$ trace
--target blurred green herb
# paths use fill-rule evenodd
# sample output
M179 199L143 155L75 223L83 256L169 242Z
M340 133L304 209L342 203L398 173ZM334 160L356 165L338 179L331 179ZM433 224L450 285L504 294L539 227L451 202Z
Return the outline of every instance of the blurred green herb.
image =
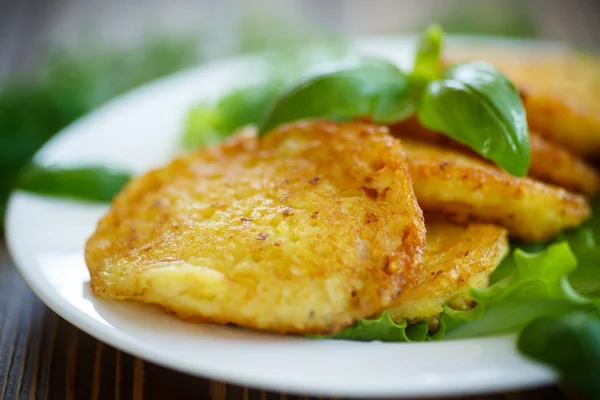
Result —
M480 2L470 1L468 2L454 2L452 7L446 8L437 19L446 32L455 34L486 35L496 35L525 38L538 37L538 29L531 7L528 7L526 2Z
M120 93L157 78L181 69L192 64L197 60L195 42L191 40L181 40L169 38L153 38L144 43L138 48L118 51L99 50L92 52L69 53L64 51L53 51L36 77L23 80L19 82L0 85L0 225L3 221L5 204L12 186L21 168L27 164L38 149L55 134L71 122Z
M279 81L274 81L263 84L239 88L227 94L214 105L207 105L203 104L193 107L188 114L186 125L182 141L183 147L187 149L192 149L216 143L231 134L238 128L250 124L254 124L265 113L272 102L280 92L282 85Z
M299 47L289 46L283 49L272 49L264 53L265 67L264 74L266 78L252 84L240 85L224 95L214 103L208 102L203 102L191 108L188 114L182 140L182 146L186 149L192 149L215 143L231 134L239 128L248 125L257 125L273 103L288 85L303 76L314 67L321 63L338 59L348 52L346 42L335 40L314 43Z
M562 380L586 399L596 399L600 398L600 340L600 320L597 315L580 312L577 312L557 317L548 316L539 318L527 326L522 332L519 338L518 347L521 352L560 371Z
M21 170L14 184L14 188L26 191L31 191L37 194L95 202L110 202L113 198L127 183L132 178L129 173L97 166L57 167L52 166L46 167L30 164Z

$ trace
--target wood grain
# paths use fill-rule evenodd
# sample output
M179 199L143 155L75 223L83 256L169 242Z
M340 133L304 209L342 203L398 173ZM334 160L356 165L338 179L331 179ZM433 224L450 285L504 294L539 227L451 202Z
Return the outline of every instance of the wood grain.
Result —
M274 393L235 386L186 375L151 364L116 350L98 341L69 324L43 305L27 287L16 271L6 251L4 243L0 241L0 399L106 399L129 400L201 399L220 400L295 400L314 399L309 397ZM467 400L559 400L570 398L557 387L536 390L460 399Z

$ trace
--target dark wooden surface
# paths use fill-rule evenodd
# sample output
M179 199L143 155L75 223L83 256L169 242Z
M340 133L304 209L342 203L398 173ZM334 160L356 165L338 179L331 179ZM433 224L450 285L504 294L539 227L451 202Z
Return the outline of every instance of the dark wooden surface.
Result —
M16 270L6 250L4 243L0 242L0 399L55 399L59 400L80 399L157 400L178 399L244 400L303 399L307 397L273 393L234 386L190 376L163 368L128 355L98 341L74 327L51 311L31 292ZM473 399L508 400L553 400L568 399L567 395L556 386L537 390L468 398Z

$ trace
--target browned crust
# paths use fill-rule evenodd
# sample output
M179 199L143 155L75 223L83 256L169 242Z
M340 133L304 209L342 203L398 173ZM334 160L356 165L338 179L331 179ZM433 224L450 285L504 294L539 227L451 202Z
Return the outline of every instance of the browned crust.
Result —
M541 181L562 187L570 191L592 197L600 192L600 173L592 166L583 159L573 154L563 147L547 140L533 130L529 134L531 149L531 163L527 176ZM422 126L414 117L406 121L392 126L391 131L394 135L400 138L404 137L436 144L459 151L464 154L484 160L470 149L440 133L432 131Z
M421 208L426 212L441 214L450 221L457 223L472 221L492 223L506 227L511 236L526 241L539 241L553 238L559 233L566 229L578 226L589 217L591 211L586 198L555 186L544 184L529 178L517 178L488 163L453 150L404 138L403 142L415 192Z
M136 178L119 194L87 243L85 254L94 293L103 297L134 300L157 304L184 319L236 325L281 333L332 333L389 306L412 280L421 261L425 240L423 217L412 188L401 143L390 135L387 128L363 124L338 124L322 121L305 121L282 127L259 141L252 137L237 137L224 144L179 157L167 165ZM205 275L198 275L197 268L202 267Z

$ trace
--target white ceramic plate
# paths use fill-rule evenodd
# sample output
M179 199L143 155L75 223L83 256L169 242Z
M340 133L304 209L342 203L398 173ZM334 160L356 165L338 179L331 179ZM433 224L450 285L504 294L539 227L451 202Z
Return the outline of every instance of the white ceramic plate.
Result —
M521 357L515 349L515 336L508 336L444 342L383 344L316 340L275 336L226 327L188 324L148 306L94 298L88 287L89 278L83 255L84 243L106 207L16 193L10 199L7 216L7 238L9 249L23 277L36 294L54 311L87 333L115 347L139 357L184 372L243 385L293 393L336 396L401 397L453 395L516 389L551 383L555 378L552 372ZM118 166L139 172L166 162L176 151L186 112L196 101L217 95L229 87L260 77L262 64L258 58L239 58L205 66L175 75L124 95L64 130L37 155L37 162L62 164L81 162ZM379 38L355 42L356 51L391 58L406 67L414 38L394 39ZM509 42L509 48L524 47L530 50L540 50L549 44ZM507 41L486 41L483 43L507 45Z

